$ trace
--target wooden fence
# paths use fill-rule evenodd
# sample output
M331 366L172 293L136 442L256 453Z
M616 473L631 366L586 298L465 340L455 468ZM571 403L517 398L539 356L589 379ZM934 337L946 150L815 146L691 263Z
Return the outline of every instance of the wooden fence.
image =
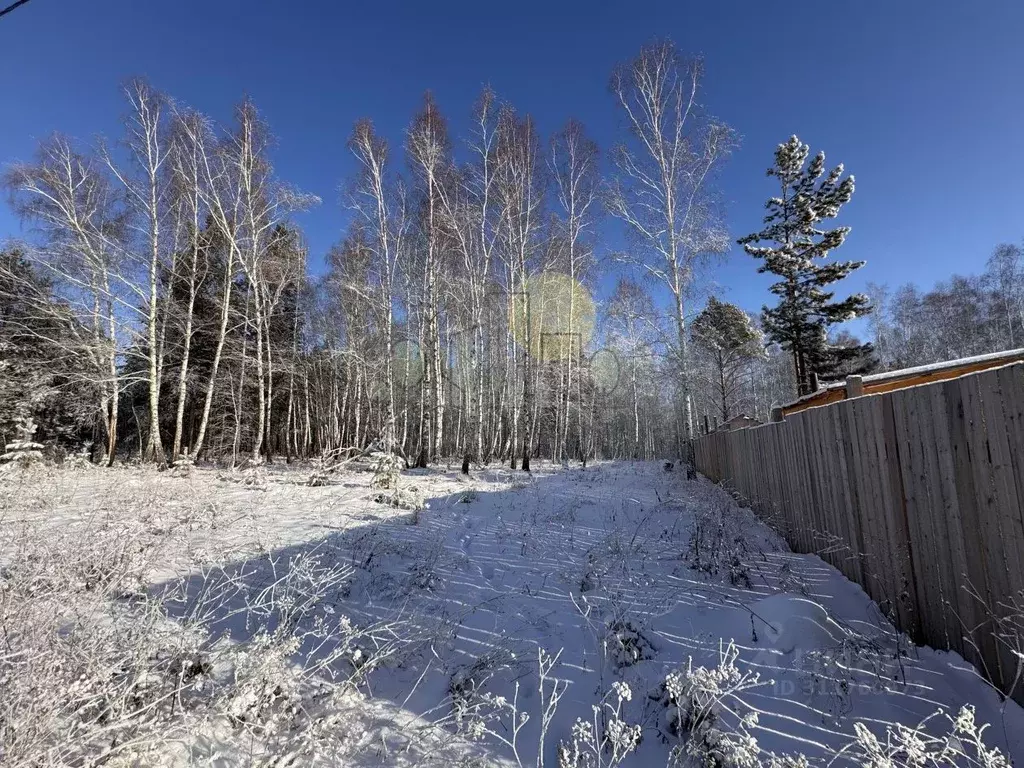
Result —
M700 473L733 489L783 534L796 552L817 553L860 585L917 641L961 653L1007 693L1013 688L1019 661L998 638L993 614L1006 617L1011 599L1021 604L1024 584L1024 364L1019 363L950 380L846 400L796 413L777 423L703 436L695 441L695 462ZM1024 692L1018 684L1013 697L1024 703Z

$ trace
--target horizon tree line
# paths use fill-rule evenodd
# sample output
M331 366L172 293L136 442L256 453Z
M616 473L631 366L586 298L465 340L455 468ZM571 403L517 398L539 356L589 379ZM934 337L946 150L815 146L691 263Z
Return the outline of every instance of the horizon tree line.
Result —
M772 241L778 255L800 243L802 263L783 276L780 308L756 318L712 297L701 313L695 310L716 257L730 246L714 178L737 142L734 132L701 107L702 62L684 57L669 43L655 42L613 72L609 88L624 122L623 140L603 156L580 122L570 119L550 137L540 137L535 122L485 88L473 106L470 134L454 139L434 98L427 92L397 147L391 146L368 119L356 122L347 142L356 170L342 185L351 223L326 256L323 274L310 274L308 249L293 216L321 202L280 179L273 166L271 130L250 100L237 105L230 125L220 125L136 79L124 87L127 110L121 142L85 146L57 134L41 143L34 160L9 167L4 179L14 209L34 231L29 242L9 245L0 261L0 433L11 434L16 419L35 416L42 437L70 447L88 442L93 460L112 463L119 454L157 462L207 458L241 463L375 449L399 453L418 466L455 458L467 466L497 460L527 469L535 455L555 460L682 455L703 414L766 413L816 366L823 375L856 355L832 351L864 346L826 334L832 325L868 310L867 299L785 303L795 286L812 298L860 264L820 269L811 263L842 243L844 228L820 235L813 215L831 219L853 191L840 166L822 182L823 154L804 171L807 149L795 138L779 148L775 173L784 184L779 226L743 240L750 251L756 239ZM629 250L606 258L598 227L607 215L620 221L629 235ZM621 266L618 282L603 306L593 303L609 262Z

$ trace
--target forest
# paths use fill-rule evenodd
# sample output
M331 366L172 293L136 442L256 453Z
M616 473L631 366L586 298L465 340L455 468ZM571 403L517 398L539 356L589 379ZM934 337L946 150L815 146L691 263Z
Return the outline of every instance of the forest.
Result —
M57 453L79 452L108 465L119 456L160 463L208 458L232 463L313 457L376 446L423 467L442 458L529 467L531 459L646 458L683 455L685 440L741 413L764 420L771 408L809 390L812 373L822 381L1011 348L1024 340L1024 261L1016 245L999 245L981 276L957 276L927 292L911 285L835 298L833 285L864 264L831 259L849 228L816 229L853 196L853 178L794 138L778 146L772 171L782 195L769 199L764 230L739 240L776 282L777 305L753 314L716 297L715 268L732 244L715 178L739 139L701 106L702 62L655 42L613 72L609 98L622 123L621 144L601 149L571 117L553 136L540 136L532 119L485 88L471 109L471 133L455 137L429 92L423 97L398 146L389 146L369 118L354 124L347 142L359 172L339 181L340 200L322 201L297 189L273 170L273 131L250 100L241 102L223 126L138 79L126 83L124 133L115 140L86 143L56 133L40 143L35 158L9 166L3 181L27 236L4 245L0 267L0 437L7 444L30 418L39 439ZM328 254L310 254L294 215L318 205L335 205L348 226ZM843 323L866 315L864 342Z

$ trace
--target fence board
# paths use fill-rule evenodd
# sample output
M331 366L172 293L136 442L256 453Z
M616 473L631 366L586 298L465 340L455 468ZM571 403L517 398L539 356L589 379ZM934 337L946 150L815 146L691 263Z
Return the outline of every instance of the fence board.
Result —
M893 493L899 493L903 504L902 515L908 550L908 570L913 574L907 586L914 593L907 596L907 602L913 612L912 635L919 640L925 637L945 637L942 648L950 647L945 633L942 559L936 551L943 537L937 534L935 528L936 504L932 485L927 478L934 476L936 461L929 449L931 422L926 416L926 403L912 393L894 392L891 400L896 464L900 472L900 488ZM936 588L917 591L917 584L936 584Z
M971 645L964 643L963 626L976 626L981 620L976 601L962 589L962 584L970 569L963 523L957 494L956 471L952 452L949 421L945 418L947 407L944 390L939 387L930 387L925 390L927 408L922 413L922 418L931 428L929 435L934 453L933 482L928 484L939 492L933 496L932 514L945 522L945 543L936 547L936 558L943 564L945 603L943 607L944 632L952 647L974 663L981 661Z
M882 553L884 546L884 536L877 488L874 482L878 471L871 435L870 413L863 398L850 402L854 418L852 432L855 461L857 468L858 497L860 501L860 512L865 522L864 558L868 577L863 585L870 596L881 605L889 595L886 586L888 579L887 564Z
M912 564L912 555L905 500L901 480L898 446L896 438L892 398L877 399L885 454L883 460L888 486L886 493L889 522L893 535L890 544L897 569L895 576L897 625L902 627L914 637L920 637L918 602Z
M996 510L997 480L985 423L980 382L971 376L956 380L960 388L965 417L964 426L968 436L968 454L973 475L973 487L978 530L980 534L983 555L982 559L986 589L984 604L988 606L996 605L1002 596L1009 594L1009 578ZM1005 655L997 645L990 662L993 668L992 674L1002 679L1011 672L1005 665Z

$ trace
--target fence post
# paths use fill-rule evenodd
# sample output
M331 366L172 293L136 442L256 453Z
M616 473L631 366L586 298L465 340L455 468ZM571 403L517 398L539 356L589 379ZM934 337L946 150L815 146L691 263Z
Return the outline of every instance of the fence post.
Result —
M784 419L783 406L772 406L770 414L770 422L782 422Z
M864 388L863 377L860 375L851 375L846 377L845 388L845 395L846 399L849 399L862 396L864 393Z

